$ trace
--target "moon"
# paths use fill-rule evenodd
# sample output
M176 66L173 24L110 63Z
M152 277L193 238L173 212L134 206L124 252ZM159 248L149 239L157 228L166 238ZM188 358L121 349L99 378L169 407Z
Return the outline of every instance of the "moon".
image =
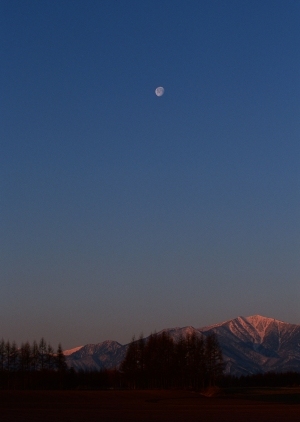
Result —
M162 87L157 87L155 90L155 92L156 96L161 97L164 93L164 88Z

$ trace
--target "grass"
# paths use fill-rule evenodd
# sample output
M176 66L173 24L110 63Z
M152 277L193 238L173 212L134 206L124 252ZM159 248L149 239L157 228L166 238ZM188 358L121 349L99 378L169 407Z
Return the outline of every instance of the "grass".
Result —
M132 391L0 391L0 422L16 422L24 420L50 422L83 422L134 421L145 422L191 421L220 422L251 422L255 421L266 422L283 421L287 420L291 422L299 420L300 410L300 388L282 389L261 389L226 390L216 397L205 397L196 392L170 390Z

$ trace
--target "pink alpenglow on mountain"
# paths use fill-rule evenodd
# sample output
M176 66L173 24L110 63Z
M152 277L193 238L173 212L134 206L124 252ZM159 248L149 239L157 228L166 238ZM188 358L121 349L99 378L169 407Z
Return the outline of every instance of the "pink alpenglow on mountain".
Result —
M80 346L76 347L72 349L66 350L63 352L65 356L68 356L76 352L82 348L84 346Z
M214 325L197 329L190 326L181 328L177 327L161 330L166 332L176 341L185 336L194 333L200 336L206 336L213 332L216 336L221 347L225 364L225 373L239 376L272 371L277 372L300 371L300 325L291 324L258 315L246 317L240 317ZM86 370L118 368L125 356L128 345L122 345L114 341L106 341L102 343L86 345L65 353L68 366L77 370L81 369Z

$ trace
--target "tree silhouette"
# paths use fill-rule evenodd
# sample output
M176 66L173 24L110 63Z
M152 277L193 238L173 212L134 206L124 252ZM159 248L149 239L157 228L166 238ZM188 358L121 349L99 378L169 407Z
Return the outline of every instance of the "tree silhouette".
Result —
M210 333L206 339L205 346L205 351L206 373L208 385L215 385L217 380L219 379L223 372L224 365L221 348L220 347L215 333Z
M38 348L38 366L42 371L45 369L47 357L47 345L44 339L45 338L41 338Z
M59 373L60 372L65 372L67 369L66 359L64 354L63 351L61 344L59 343L56 356L56 367Z
M205 338L201 335L194 333L181 338L175 343L168 333L165 331L160 334L151 334L146 340L141 337L137 341L134 336L128 347L125 358L121 365L121 370L124 376L125 383L128 388L168 388L172 387L200 389L208 385L214 385L219 378L223 371L223 362L221 350L216 337L213 333Z

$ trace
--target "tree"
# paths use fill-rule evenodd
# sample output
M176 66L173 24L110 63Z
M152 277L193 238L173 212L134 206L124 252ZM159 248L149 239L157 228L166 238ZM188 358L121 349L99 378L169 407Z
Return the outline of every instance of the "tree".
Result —
M46 362L46 366L47 370L51 371L52 370L55 368L56 361L54 353L54 350L50 344L49 343L47 347Z
M60 372L65 372L67 369L66 359L64 354L63 351L61 344L59 343L56 356L56 367L59 373Z
M17 371L19 364L19 353L18 348L15 341L13 341L12 345L11 343L10 354L10 363L11 371L15 372L16 371Z
M186 339L182 336L181 335L175 346L175 354L174 358L175 358L176 377L177 387L183 388L186 387L187 365L187 344Z
M19 353L20 370L23 388L29 387L30 383L30 378L31 358L31 347L28 341L26 343L22 343Z
M45 368L47 357L47 344L44 339L45 338L41 338L38 348L38 364L39 368L43 371Z
M36 341L34 341L31 348L31 370L33 371L37 371L39 368L39 349L38 345Z
M173 377L174 367L174 342L167 332L164 332L160 334L151 334L145 344L144 356L145 368L145 378L149 387L152 388L168 388Z
M30 370L31 362L31 348L29 342L25 342L27 343L22 343L19 354L20 356L20 367L21 371L28 371Z
M2 339L0 343L0 371L3 372L5 368L5 342L3 338Z
M186 337L186 354L187 352L186 361L186 369L189 387L196 389L198 389L203 386L204 381L205 367L205 362L204 341L202 336L197 336L195 332L194 332Z
M223 357L222 356L222 352L215 333L210 333L206 339L205 346L205 355L206 371L206 375L207 381L210 386L215 384L218 378L222 375L224 367Z
M156 372L158 385L161 388L168 388L172 385L172 381L174 369L174 342L170 335L164 331L156 337L157 346L157 350L155 362L154 361L155 367L153 368Z
M58 385L59 389L62 389L64 387L65 383L65 376L67 371L67 367L66 360L61 344L59 343L56 355L56 367L58 374Z
M5 368L9 373L11 369L11 345L9 339L5 344Z
M128 387L131 388L135 389L137 386L136 382L136 378L139 366L139 360L138 345L136 341L135 337L134 335L131 341L128 346L125 357L122 363L120 368L124 375L128 383Z

